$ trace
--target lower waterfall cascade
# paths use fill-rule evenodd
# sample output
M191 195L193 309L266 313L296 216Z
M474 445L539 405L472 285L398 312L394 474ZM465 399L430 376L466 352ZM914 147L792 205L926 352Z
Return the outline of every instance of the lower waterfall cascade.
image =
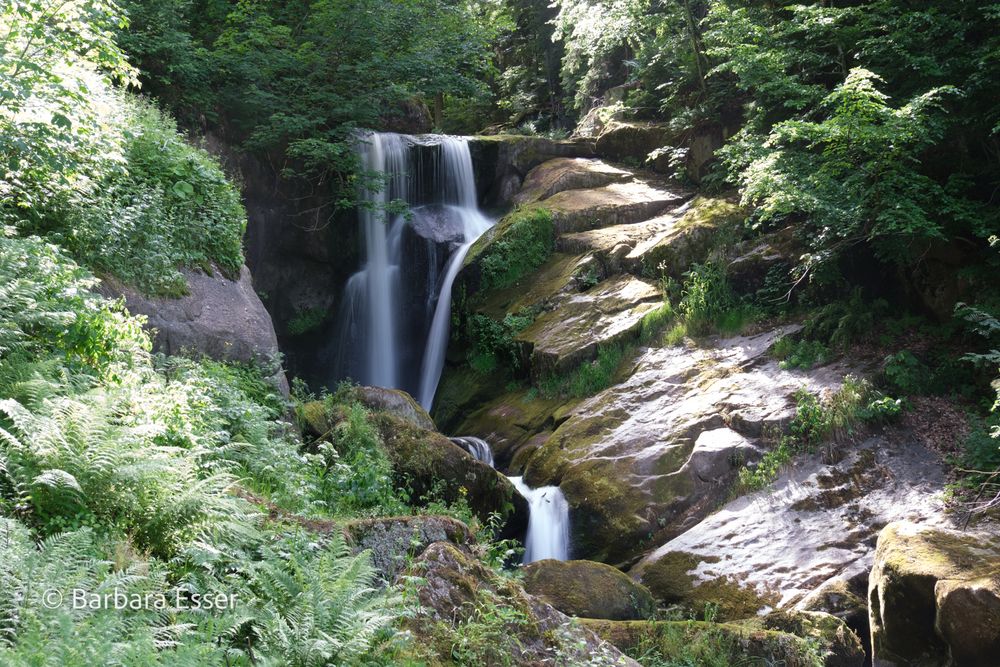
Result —
M525 541L524 564L545 559L567 560L569 556L569 505L559 486L550 486L531 488L524 483L522 477L507 477L529 503L529 523ZM494 461L492 450L488 443L481 438L469 436L451 437L452 442L462 447L478 460L493 467Z

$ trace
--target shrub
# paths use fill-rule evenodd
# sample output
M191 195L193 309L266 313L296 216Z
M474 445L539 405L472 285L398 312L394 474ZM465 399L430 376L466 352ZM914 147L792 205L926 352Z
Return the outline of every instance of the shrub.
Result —
M780 361L779 366L783 369L790 369L799 368L808 370L817 365L825 363L829 357L829 349L818 341L801 340L797 341L788 336L783 336L775 342L771 352L773 356Z
M500 367L516 372L520 370L522 364L520 347L514 337L529 326L534 321L534 312L523 311L516 314L507 313L503 320L499 322L484 314L473 314L468 321L468 337L471 341L471 348L468 354L469 365L477 372L483 375L489 375Z
M551 213L543 208L534 207L514 211L498 224L496 235L486 247L480 260L483 290L500 289L514 285L526 275L543 264L549 258L554 246L554 230Z

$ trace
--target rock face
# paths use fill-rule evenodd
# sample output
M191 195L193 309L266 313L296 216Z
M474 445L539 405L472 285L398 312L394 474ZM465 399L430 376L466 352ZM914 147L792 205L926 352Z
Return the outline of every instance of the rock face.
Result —
M632 180L633 176L630 172L614 167L598 160L579 158L557 158L543 163L533 168L527 175L520 191L513 199L514 205L525 205L545 199L561 191L600 187L615 183L620 183Z
M687 604L696 608L707 600L716 599L723 614L732 617L746 616L766 607L788 608L835 576L853 580L854 573L867 571L872 561L874 541L884 523L905 517L941 521L945 475L935 455L912 441L874 437L852 446L845 446L842 460L831 465L818 454L798 460L769 489L736 499L646 556L629 574L646 584L660 600Z
M532 374L538 379L554 373L565 372L595 357L600 346L613 344L625 338L636 338L644 315L658 306L662 299L658 290L648 282L629 276L620 276L603 282L588 292L569 295L554 308L537 319L526 329L516 336L516 340L524 343L530 351Z
M430 430L436 430L433 420L414 398L404 391L379 387L362 386L354 389L355 394L360 402L371 410L388 412L402 419L419 428Z
M650 539L661 544L705 515L725 496L739 465L760 455L751 439L759 437L764 429L779 427L794 414L793 394L805 383L815 391L838 384L844 370L834 368L810 378L781 369L765 353L784 329L766 334L722 340L700 348L651 348L641 354L629 379L574 406L526 465L525 480L533 486L559 484L571 505L575 554L616 564L635 556Z
M649 153L668 144L672 134L665 124L646 122L632 122L616 120L611 120L605 124L601 133L596 141L596 149L599 156L613 160L632 160L640 163L644 162Z
M500 577L454 545L439 541L426 549L413 565L410 573L422 579L417 595L422 607L408 625L418 640L414 643L432 656L450 656L457 664L510 665L587 664L596 667L639 667L637 663L591 632L570 623L570 619L546 603L526 593L514 579ZM455 632L475 623L490 634L469 632L459 636ZM507 611L501 621L486 610L504 607Z
M884 667L911 665L953 665L965 667L984 667L997 664L1000 653L1000 537L921 526L907 522L890 523L880 534L869 586L869 608L875 664Z
M271 359L278 355L278 343L270 317L252 286L250 271L243 265L238 280L232 280L220 275L210 275L190 269L181 269L188 283L188 294L179 298L146 297L134 289L112 280L105 282L104 293L124 296L129 311L147 316L149 328L154 330L154 348L170 355L188 351L203 354L218 360L246 362L256 359Z
M656 604L650 592L618 570L605 564L588 561L569 561L541 560L524 567L524 589L567 615L587 618L613 620L639 620L651 618L656 614Z

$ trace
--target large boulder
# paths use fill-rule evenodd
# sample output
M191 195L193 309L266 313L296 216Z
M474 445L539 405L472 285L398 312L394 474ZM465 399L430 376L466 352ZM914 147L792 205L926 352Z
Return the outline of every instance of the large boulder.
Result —
M832 462L821 453L798 456L768 488L736 498L647 554L629 573L647 586L659 599L698 609L714 598L724 616L735 619L768 606L786 610L803 602L802 608L832 612L861 632L865 625L856 618L864 606L832 590L807 604L804 599L836 576L846 581L856 597L867 595L860 585L871 565L876 537L885 523L907 516L940 521L945 474L937 456L908 437L879 436L837 446L838 461ZM834 380L845 372L827 367L797 376L811 383Z
M279 357L278 343L271 317L254 289L249 269L244 264L237 279L233 280L217 272L210 274L191 269L181 269L188 286L187 294L177 298L148 296L112 278L106 278L100 291L112 297L124 297L127 308L133 313L146 316L148 329L152 330L154 349L167 354L191 353L204 355L220 361L247 362L258 360L270 361ZM287 394L288 386L283 372L275 376L275 383Z
M964 667L996 666L1000 652L1000 535L968 533L898 521L886 526L879 536L874 564L869 581L869 604L873 651L876 665L891 667L910 665L960 665Z
M698 348L671 347L643 349L626 380L570 408L545 443L536 450L527 463L524 475L529 486L560 485L572 509L573 553L589 559L613 563L624 563L652 544L662 544L709 513L725 499L740 466L759 455L760 448L750 440L787 422L795 412L794 395L804 384L817 391L825 386L835 386L844 375L830 369L811 378L779 368L766 352L786 328L764 334L711 341Z
M406 625L415 636L415 657L432 660L437 656L453 656L456 664L535 666L553 664L634 667L639 665L588 630L581 628L566 616L541 600L526 593L514 578L500 576L457 546L441 541L428 547L412 566L410 574L420 579L421 584L416 590L421 607Z
M645 587L635 582L619 570L608 565L591 561L560 561L548 559L526 565L523 570L525 590L543 600L567 615L588 618L614 620L641 620L655 617L657 607L652 595Z
M862 643L859 638L847 625L844 621L828 613L805 611L778 611L744 622L753 627L759 623L764 629L785 632L814 642L819 648L824 667L862 667L866 657Z
M409 487L415 500L437 492L447 502L464 500L483 522L493 514L500 514L506 520L504 536L511 537L522 534L527 527L528 513L527 502L506 477L484 463L478 461L462 448L437 431L421 428L391 413L380 412L373 414L373 420L381 435L398 483Z

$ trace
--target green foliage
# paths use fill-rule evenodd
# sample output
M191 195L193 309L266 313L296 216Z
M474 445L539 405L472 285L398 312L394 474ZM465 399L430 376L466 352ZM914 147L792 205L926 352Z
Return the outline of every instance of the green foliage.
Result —
M481 286L483 290L498 289L509 287L517 283L526 275L543 264L549 258L554 246L554 232L551 213L543 208L532 208L525 210L516 210L498 224L496 237L490 244L480 260L481 272Z
M853 437L857 428L863 424L879 424L893 421L902 413L903 401L886 396L873 388L869 382L847 375L838 390L822 401L818 397L804 389L795 393L796 413L789 425L787 434L778 437L774 447L766 452L762 459L754 466L741 469L739 475L739 487L746 491L754 491L765 487L773 482L788 463L798 454L815 451L818 446L829 441Z
M632 355L632 346L619 344L600 345L595 360L581 364L568 374L552 374L539 381L539 392L547 398L566 396L581 398L593 395L611 386L623 361Z
M667 326L674 321L675 313L672 305L669 300L665 300L660 306L644 315L641 323L639 340L643 343L649 343Z
M884 372L887 384L893 391L905 395L921 394L927 391L931 373L930 369L911 352L904 349L890 355L884 361Z
M522 652L518 640L519 629L523 631L529 624L528 616L524 611L516 606L497 601L492 596L484 595L477 600L464 621L458 625L452 637L451 656L458 665L490 664L505 667L511 667L517 663L515 658Z
M771 352L774 357L780 361L779 366L783 369L791 369L798 368L808 370L819 364L825 363L829 358L829 349L820 341L796 340L788 336L783 336L775 342Z
M863 298L861 288L855 288L848 299L835 301L813 311L805 323L803 330L803 338L822 342L834 348L845 349L855 342L864 339L876 326L888 309L888 303L883 300L876 300L868 302Z
M310 308L297 313L288 323L287 328L289 334L294 335L300 335L315 331L323 324L327 317L327 312L319 308Z
M471 367L480 374L488 375L501 368L516 372L520 370L522 362L520 345L514 340L514 336L529 326L534 320L534 313L524 311L517 314L507 313L503 320L499 322L488 316L481 314L473 314L468 321L468 337L471 343L468 359Z
M724 333L736 333L742 329L746 322L757 317L755 310L739 301L729 285L723 268L716 264L697 264L684 274L684 281L677 310L683 320L686 334L697 337L717 331Z

